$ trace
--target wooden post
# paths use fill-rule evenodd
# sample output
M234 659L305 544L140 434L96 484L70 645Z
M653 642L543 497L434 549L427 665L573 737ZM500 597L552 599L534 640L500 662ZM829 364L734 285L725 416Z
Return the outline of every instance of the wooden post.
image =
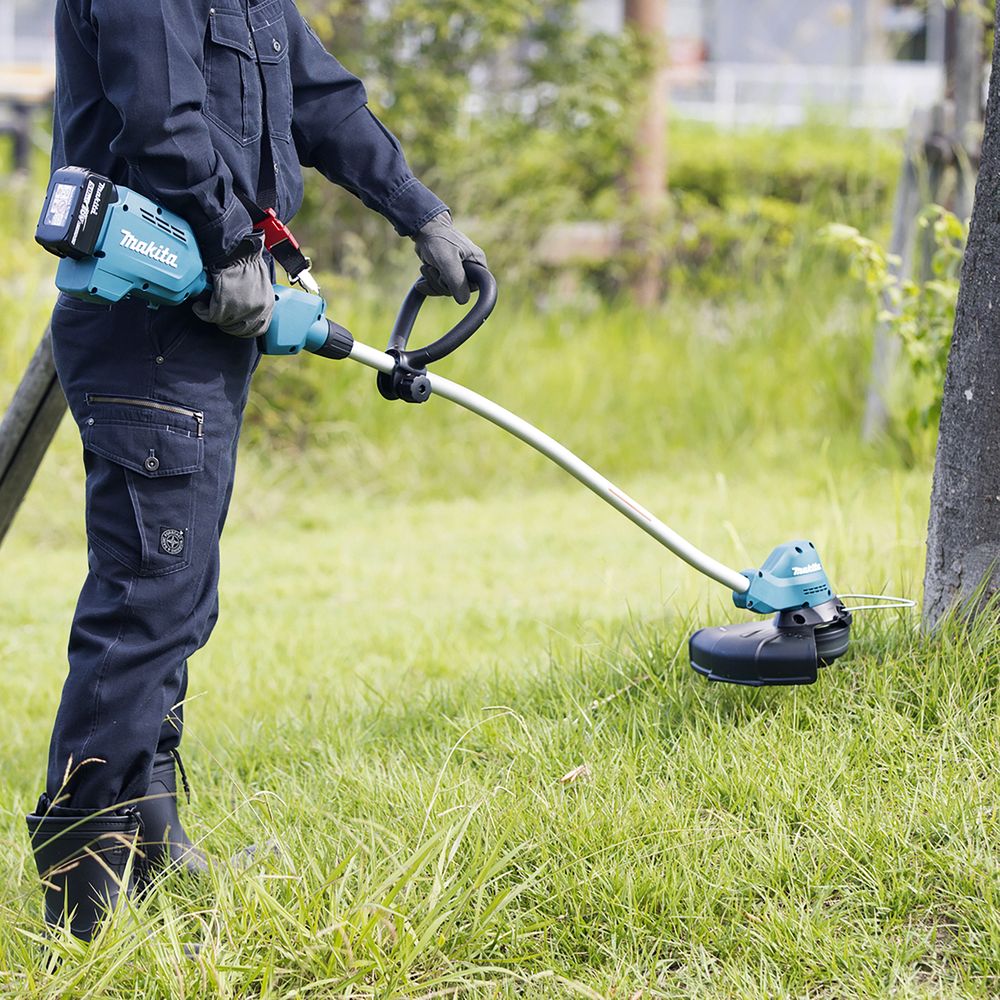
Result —
M363 51L365 30L366 0L343 0L335 22L335 43L337 47L336 51L341 51L345 53Z
M13 167L16 172L27 174L30 168L30 161L32 144L31 137L33 122L32 108L26 103L17 102L11 105L11 112L13 119L13 153L12 157Z
M981 14L969 3L950 9L945 20L947 100L926 112L915 113L907 139L905 158L896 198L890 251L902 259L895 273L905 279L913 272L913 243L916 218L922 205L941 201L948 176L955 173L954 200L948 206L963 220L971 215L973 194L979 162L982 133L985 28ZM884 432L889 421L885 391L898 360L899 345L883 325L877 329L862 431L863 439L869 442ZM923 280L930 278L933 235L927 231L920 240L920 261L917 268Z
M667 61L665 27L665 0L625 0L625 20L637 37L647 43L652 61L644 108L636 130L629 186L642 220L649 220L640 224L632 249L643 257L643 264L637 270L632 283L632 291L638 303L644 306L653 306L661 297L661 262L655 248L656 227L661 219L666 200L667 156L666 120L667 116Z
M52 354L50 330L46 330L9 407L0 424L0 543L5 536L26 494L66 410L66 400L57 379Z

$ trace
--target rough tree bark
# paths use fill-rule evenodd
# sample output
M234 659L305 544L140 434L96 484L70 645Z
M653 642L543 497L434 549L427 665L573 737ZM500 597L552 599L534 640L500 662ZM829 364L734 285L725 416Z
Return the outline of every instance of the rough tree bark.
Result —
M968 599L985 579L987 596L1000 589L1000 394L1000 156L1000 50L995 43L980 170L976 186L970 233L962 270L953 338L946 375L930 513L924 599L924 624L933 627L956 602Z
M667 109L667 67L665 25L666 0L625 0L625 19L638 37L647 41L653 61L649 76L645 107L637 127L631 168L630 187L634 198L648 224L637 233L632 248L643 256L643 264L637 270L632 283L632 292L638 302L646 307L655 304L661 296L661 268L658 254L653 251L655 227L660 220L666 197L667 155L666 121Z

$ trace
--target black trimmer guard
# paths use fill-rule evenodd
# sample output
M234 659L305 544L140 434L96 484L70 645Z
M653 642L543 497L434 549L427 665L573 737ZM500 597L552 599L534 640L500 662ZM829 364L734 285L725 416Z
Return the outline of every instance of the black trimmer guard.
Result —
M829 664L846 652L850 642L851 614L837 598L815 607L781 612L769 621L703 628L694 633L689 640L690 661L694 670L709 680L753 686L807 684L816 682L819 667Z

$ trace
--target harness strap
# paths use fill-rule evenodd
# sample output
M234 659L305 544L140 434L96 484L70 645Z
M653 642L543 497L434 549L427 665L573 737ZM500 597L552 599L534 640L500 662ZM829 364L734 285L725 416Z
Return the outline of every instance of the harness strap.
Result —
M264 208L237 190L237 196L250 216L255 231L262 232L266 248L294 282L302 272L308 270L311 265L310 259L302 252L300 245L287 225L279 219L274 208Z

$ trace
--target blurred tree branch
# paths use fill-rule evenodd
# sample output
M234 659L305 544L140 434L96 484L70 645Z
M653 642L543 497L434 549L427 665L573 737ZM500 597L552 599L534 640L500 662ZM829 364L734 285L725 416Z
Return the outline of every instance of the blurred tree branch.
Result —
M662 262L659 258L657 232L662 224L667 192L667 136L666 132L667 102L665 14L665 0L625 0L625 18L637 43L644 47L647 62L641 104L641 114L636 124L628 180L637 213L631 244L638 261L631 280L633 294L640 305L650 307L660 299L662 292Z

